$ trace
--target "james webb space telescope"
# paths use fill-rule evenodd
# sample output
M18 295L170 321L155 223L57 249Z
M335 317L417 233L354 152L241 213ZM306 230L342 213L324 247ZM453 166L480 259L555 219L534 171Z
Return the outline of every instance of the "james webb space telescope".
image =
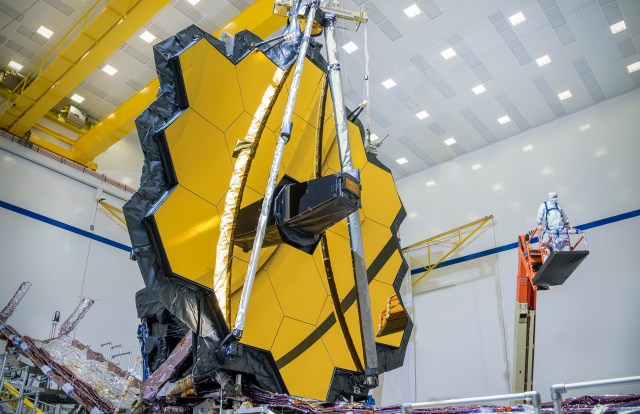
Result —
M413 323L405 313L399 289L408 268L399 249L397 231L405 215L390 170L365 149L365 128L344 105L335 31L339 28L355 29L367 20L364 11L352 12L340 8L337 0L308 1L261 0L246 9L247 22L265 38L246 30L215 38L192 26L153 47L160 86L156 101L135 121L145 157L140 188L124 208L134 254L146 286L135 295L147 378L141 394L151 405L158 398L200 396L215 391L226 395L251 384L270 391L319 400L362 400L378 382L378 374L401 367ZM391 329L373 329L393 297L396 319ZM324 46L313 39L324 34Z

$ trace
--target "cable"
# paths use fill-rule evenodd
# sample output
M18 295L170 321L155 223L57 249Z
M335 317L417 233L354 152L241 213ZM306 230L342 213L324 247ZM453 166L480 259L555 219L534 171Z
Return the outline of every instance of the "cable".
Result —
M500 272L500 264L499 253L495 253L498 285L498 294L500 309L500 318L502 323L503 335L504 349L504 353L505 363L507 368L508 390L510 390L511 386L511 371L509 363L508 354L508 348L507 335L506 322L504 316L504 311L502 291L502 286ZM493 216L491 219L494 238L494 248L498 249L497 248L496 223L495 224Z

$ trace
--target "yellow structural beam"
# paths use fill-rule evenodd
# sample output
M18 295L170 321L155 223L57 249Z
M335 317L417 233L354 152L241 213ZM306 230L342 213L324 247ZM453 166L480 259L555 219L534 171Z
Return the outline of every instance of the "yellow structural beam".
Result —
M120 106L104 119L79 138L73 149L71 157L76 162L84 164L92 160L135 129L134 119L155 100L159 84L156 78ZM213 34L219 38L223 31L234 36L239 30L249 30L261 38L265 38L273 33L286 23L286 17L272 14L273 0L258 0Z
M14 400L5 402L12 410L17 410L18 402L19 401L15 399L20 396L20 392L12 385L8 382L4 380L4 388L2 388L2 392L0 394L0 401ZM31 400L25 397L23 400L23 407L29 408L29 411L33 412L34 404ZM36 408L36 414L43 414L42 410Z
M126 222L124 218L124 212L120 209L106 202L107 201L103 198L97 200L97 203L101 206L111 215L126 227Z
M425 271L411 283L413 287L421 280L437 267L449 256L460 247L489 221L493 219L492 215L483 218L448 231L429 238L413 244L402 249L402 253L406 253L418 249L427 248L427 263L425 264L412 257L411 260L419 265L419 269ZM431 246L435 244L440 245L446 244L450 245L449 249L436 261L432 264L431 257Z
M54 58L44 69L44 61L36 67L36 71L24 85L16 93L7 109L0 117L0 124L6 127L13 133L19 136L23 135L56 104L70 93L75 87L101 64L145 23L167 4L170 0L112 0L107 2L104 10L89 22L87 13L79 21L82 25L80 32L74 39L66 39L67 35L49 52L53 54L42 59ZM59 52L57 56L52 55Z

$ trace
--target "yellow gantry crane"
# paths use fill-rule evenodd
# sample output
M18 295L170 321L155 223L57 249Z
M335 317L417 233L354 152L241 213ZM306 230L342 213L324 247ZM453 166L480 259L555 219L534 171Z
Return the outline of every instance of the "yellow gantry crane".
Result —
M413 287L435 269L448 257L456 250L461 247L488 222L493 219L493 215L491 215L426 239L415 243L402 249L403 254L418 250L426 249L426 254L427 262L424 263L410 256L410 260L419 266L412 270L419 270L419 276L411 282ZM406 322L407 316L398 297L394 295L388 299L387 306L380 314L379 320L377 337L388 335L397 332ZM431 250L433 246L446 246L449 248L436 260L432 260Z
M413 257L410 257L411 261L417 264L421 274L412 282L412 286L414 286L441 264L441 263L475 234L487 223L493 219L493 215L491 215L448 231L415 243L402 249L402 253L408 253L415 250L427 248L427 262L423 263ZM432 246L448 246L448 250L441 256L437 260L433 261L431 255Z
M6 99L4 107L0 109L0 126L21 138L31 130L30 142L78 163L96 169L92 160L135 129L134 119L155 100L159 85L157 77L133 95L110 114L86 131L79 130L72 125L64 125L80 135L74 140L38 124L39 120L44 117L56 120L48 111L68 95L129 38L167 4L170 0L97 0L11 92L5 91ZM287 18L273 13L273 0L258 0L213 34L218 38L224 33L231 35L246 29L263 38L267 37L285 24ZM53 136L60 144L43 139L45 135Z

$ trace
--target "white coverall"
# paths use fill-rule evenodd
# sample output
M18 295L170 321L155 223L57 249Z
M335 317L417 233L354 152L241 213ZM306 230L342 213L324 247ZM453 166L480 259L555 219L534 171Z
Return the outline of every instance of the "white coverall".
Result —
M541 241L545 245L550 239L549 248L555 251L565 251L570 250L569 238L567 234L556 234L554 230L570 229L569 220L563 208L557 201L557 195L554 191L548 194L548 200L542 203L538 209L537 222L538 226L542 228Z

